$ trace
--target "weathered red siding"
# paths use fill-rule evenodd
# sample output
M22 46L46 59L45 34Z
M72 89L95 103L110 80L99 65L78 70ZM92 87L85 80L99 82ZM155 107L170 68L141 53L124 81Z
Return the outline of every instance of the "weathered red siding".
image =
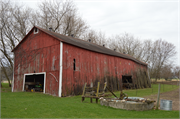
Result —
M48 35L41 31L40 30L38 34L34 34L33 31L32 31L26 39L24 39L22 43L17 48L14 52L15 56L14 79L14 91L22 91L23 82L24 74L27 73L34 73L34 71L37 73L42 72L46 72L46 93L47 93L58 96L59 83L59 63L60 45L60 41ZM51 75L53 75L57 78L55 78Z
M89 85L92 81L95 86L99 80L100 81L102 86L105 81L106 81L110 84L108 85L112 90L116 90L120 89L122 77L122 75L132 75L133 77L133 84L137 77L133 74L135 73L137 69L141 68L142 69L146 69L146 66L141 65L136 63L135 62L130 60L104 54L99 54L101 53L94 52L80 48L64 43L63 46L63 78L62 83L63 87L62 91L62 95L67 96L65 95L76 94L81 94L82 90L82 87L86 81ZM73 65L73 59L75 59L76 63L76 69L74 72Z

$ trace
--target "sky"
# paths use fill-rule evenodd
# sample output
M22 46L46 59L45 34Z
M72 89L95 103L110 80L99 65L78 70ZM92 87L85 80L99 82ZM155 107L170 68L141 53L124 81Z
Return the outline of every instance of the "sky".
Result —
M107 38L113 35L125 33L129 33L133 35L143 41L144 40L149 39L153 40L162 39L175 45L176 47L177 54L175 58L173 58L176 64L180 66L180 50L179 27L179 10L180 0L74 0L75 3L78 9L80 14L85 21L89 24L90 28L95 30L104 32ZM17 1L22 2L31 7L35 8L40 1L34 0L19 0Z

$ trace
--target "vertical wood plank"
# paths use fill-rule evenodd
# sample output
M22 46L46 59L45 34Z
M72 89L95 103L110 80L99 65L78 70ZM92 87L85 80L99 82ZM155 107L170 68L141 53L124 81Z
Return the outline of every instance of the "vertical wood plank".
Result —
M88 83L85 83L83 91L82 96L84 96L86 85Z
M90 102L92 103L92 98L90 98Z
M105 82L104 85L103 93L105 93L105 89L106 89L107 82Z
M98 98L96 98L96 103L98 103Z
M100 82L98 82L97 92L96 97L100 96L99 95L99 90Z

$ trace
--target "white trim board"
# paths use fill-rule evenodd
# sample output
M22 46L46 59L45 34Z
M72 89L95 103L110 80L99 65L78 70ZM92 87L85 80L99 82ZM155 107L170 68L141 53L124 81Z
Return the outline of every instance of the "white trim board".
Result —
M46 87L45 89L46 83L46 72L41 72L37 73L28 73L24 74L23 82L23 86L22 91L24 91L25 79L26 75L30 75L39 74L44 74L44 87L43 91L44 89L43 93L45 93L45 91Z
M60 42L60 56L59 60L60 58L59 65L59 97L61 97L62 89L62 67L63 53L63 42Z

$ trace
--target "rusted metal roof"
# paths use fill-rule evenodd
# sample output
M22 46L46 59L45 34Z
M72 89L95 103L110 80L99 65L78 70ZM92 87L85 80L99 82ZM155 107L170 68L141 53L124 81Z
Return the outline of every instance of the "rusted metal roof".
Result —
M120 53L107 48L93 43L91 42L86 41L79 39L69 36L61 35L63 34L56 33L52 31L47 30L36 26L32 27L35 28L35 27L48 34L57 39L61 41L75 46L78 47L88 50L95 52L96 52L109 55L114 56L115 56L131 60L143 65L147 65L147 64L141 61L140 61L129 55Z

